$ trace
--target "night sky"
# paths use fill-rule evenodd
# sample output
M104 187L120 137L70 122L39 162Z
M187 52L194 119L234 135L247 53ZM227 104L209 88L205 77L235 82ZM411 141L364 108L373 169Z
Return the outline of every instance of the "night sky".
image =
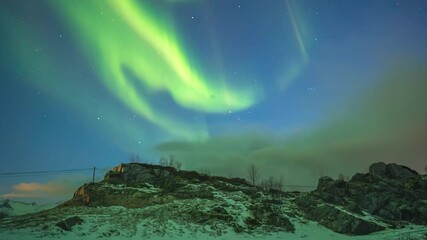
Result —
M204 0L76 1L2 0L0 4L0 145L1 173L7 173L92 168L107 168L129 161L129 154L138 154L144 163L157 163L161 156L173 155L183 163L183 169L192 170L208 169L214 175L245 177L247 166L254 162L263 177L283 177L286 185L316 185L319 176L328 175L336 178L339 173L349 177L356 172L366 172L370 163L382 161L404 164L423 174L427 165L427 0L392 1L242 0ZM4 198L68 198L76 186L91 179L91 170L79 172L17 176L0 176L0 195ZM102 178L103 171L98 171L97 179Z

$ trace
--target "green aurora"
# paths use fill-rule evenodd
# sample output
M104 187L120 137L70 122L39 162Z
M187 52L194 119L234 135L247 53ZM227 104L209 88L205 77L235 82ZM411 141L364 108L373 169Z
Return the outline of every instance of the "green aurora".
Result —
M128 107L142 117L178 137L194 138L194 132L185 130L189 127L183 122L177 122L159 109L154 108L146 96L137 91L140 86L145 87L151 92L167 92L179 106L200 112L213 113L245 109L251 106L260 99L260 93L255 92L248 88L230 89L222 76L217 76L214 80L208 79L198 72L195 64L190 63L183 47L166 18L153 15L144 5L129 1L111 1L106 2L93 1L83 4L75 4L70 1L51 1L52 5L58 10L60 16L64 17L81 46L82 50L94 65L97 73L110 91ZM197 137L205 138L208 132L197 133Z

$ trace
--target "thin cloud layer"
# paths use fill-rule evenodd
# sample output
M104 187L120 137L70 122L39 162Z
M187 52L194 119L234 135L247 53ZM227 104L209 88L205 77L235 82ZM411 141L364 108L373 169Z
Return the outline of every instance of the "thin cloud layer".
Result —
M1 198L20 199L36 199L43 200L41 199L54 200L60 200L69 199L72 195L72 194L76 189L79 184L65 181L51 181L46 183L34 182L23 182L16 184L12 186L12 191L4 194L0 195Z

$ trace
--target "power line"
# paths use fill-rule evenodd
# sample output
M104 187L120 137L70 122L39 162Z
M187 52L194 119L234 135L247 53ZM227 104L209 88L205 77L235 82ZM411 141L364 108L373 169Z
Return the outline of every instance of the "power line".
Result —
M59 170L40 171L26 172L14 172L4 173L0 173L0 175L8 175L25 174L31 174L44 173L48 173L65 172L76 171L89 170L93 168L83 168L81 169L75 169Z
M72 169L52 170L39 171L19 172L10 172L0 173L0 177L20 177L31 176L44 175L62 173L72 173L85 172L89 172L93 171L93 168L81 168L79 169ZM111 169L112 168L95 168L96 171L107 171Z

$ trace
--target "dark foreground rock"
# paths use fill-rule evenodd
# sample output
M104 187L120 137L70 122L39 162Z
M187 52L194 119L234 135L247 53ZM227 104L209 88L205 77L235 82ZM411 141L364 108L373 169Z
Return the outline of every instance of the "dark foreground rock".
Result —
M75 217L71 217L57 223L56 226L57 226L62 229L66 231L71 231L73 226L78 225L83 223L83 220L77 216L73 216Z
M375 163L370 166L369 173L363 174L357 174L352 177L350 181L338 180L334 180L328 177L323 177L319 179L317 189L303 198L297 199L296 203L309 219L316 221L325 226L337 232L358 235L378 231L384 229L384 225L379 225L375 223L363 220L365 213L376 217L385 223L385 226L394 227L398 227L406 222L427 225L427 178L404 166L395 164Z
M345 234L356 235L363 235L383 230L385 229L385 227L374 222L363 219L363 215L358 214L349 212L341 208L334 205L325 203L320 200L315 199L313 196L307 195L309 196L302 196L296 199L296 204L304 211L305 215L308 219L313 220L318 222L322 225L336 232Z

